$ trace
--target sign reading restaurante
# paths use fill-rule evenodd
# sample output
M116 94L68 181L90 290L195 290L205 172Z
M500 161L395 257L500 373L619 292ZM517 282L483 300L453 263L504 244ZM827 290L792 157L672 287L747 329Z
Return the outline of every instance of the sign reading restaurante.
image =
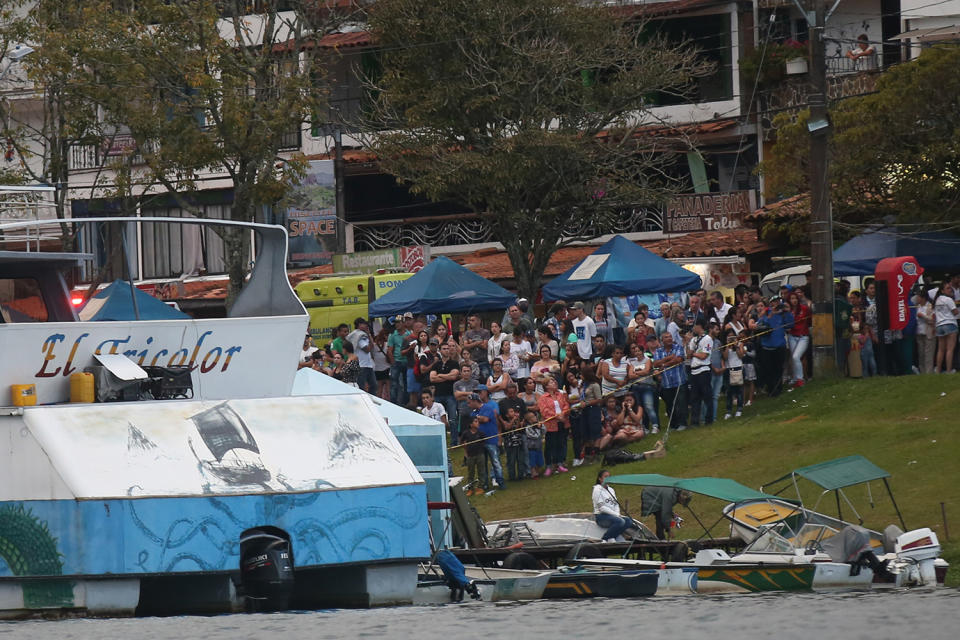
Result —
M744 216L754 210L754 191L743 190L730 192L687 194L677 195L667 203L664 219L664 232L669 233L678 233L712 231L723 231L742 228L744 223Z

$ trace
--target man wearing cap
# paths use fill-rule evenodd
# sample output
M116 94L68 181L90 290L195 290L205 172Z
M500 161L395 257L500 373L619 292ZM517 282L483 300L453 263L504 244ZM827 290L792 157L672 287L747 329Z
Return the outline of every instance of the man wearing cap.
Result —
M583 302L578 301L571 304L570 311L574 316L572 322L577 338L577 346L578 352L581 358L588 361L592 360L593 349L592 348L592 338L597 335L597 329L594 320L585 313Z
M406 382L408 342L412 332L404 326L404 317L398 314L394 319L394 330L388 338L387 343L387 354L390 365L390 401L399 406L405 406L407 402Z
M499 453L499 430L497 420L498 410L496 404L491 401L485 401L488 392L484 389L477 393L471 394L468 401L471 411L471 416L478 419L480 432L484 435L484 448L491 465L491 475L501 489L506 489L506 484L503 478L502 468Z

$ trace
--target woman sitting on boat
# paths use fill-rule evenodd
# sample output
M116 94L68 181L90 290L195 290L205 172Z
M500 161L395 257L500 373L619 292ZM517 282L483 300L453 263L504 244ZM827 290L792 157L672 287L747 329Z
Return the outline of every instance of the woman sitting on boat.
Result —
M598 474L592 493L593 510L596 524L607 529L602 538L602 542L611 541L623 541L622 534L627 528L636 528L636 524L631 518L620 515L620 505L613 489L604 482L610 475L609 471L601 469Z

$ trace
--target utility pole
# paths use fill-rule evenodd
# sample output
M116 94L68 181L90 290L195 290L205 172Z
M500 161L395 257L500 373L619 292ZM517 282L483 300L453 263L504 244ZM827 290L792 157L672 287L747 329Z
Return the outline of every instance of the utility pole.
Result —
M827 114L828 90L827 84L824 35L825 17L825 0L812 0L815 18L810 40L810 79L813 87L808 99L810 115L807 125L810 133L811 257L812 261L811 282L813 324L812 333L814 371L816 375L833 375L837 371L833 307L834 293L832 252L833 248L832 219L828 163L828 142L830 126Z
M345 198L345 177L342 138L342 124L337 124L333 133L335 145L334 164L336 221L336 232L337 236L336 247L336 252L342 254L346 252Z

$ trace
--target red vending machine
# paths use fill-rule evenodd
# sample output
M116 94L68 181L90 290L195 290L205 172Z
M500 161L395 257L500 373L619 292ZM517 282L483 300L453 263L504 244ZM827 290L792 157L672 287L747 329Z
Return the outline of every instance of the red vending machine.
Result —
M879 311L882 328L892 330L901 330L906 327L910 319L910 295L912 287L916 283L923 271L914 257L910 256L881 259L878 263L875 272L878 294Z

